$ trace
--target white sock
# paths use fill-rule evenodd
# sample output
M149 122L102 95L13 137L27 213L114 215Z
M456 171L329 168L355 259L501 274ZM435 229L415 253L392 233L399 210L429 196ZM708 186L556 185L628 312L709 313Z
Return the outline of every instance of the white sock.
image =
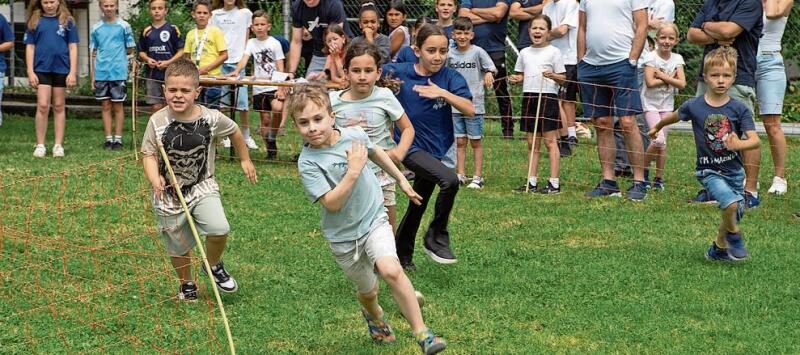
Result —
M106 136L106 141L111 142L113 142L113 136Z
M568 128L568 136L571 137L576 137L576 128L575 126L571 126L569 127Z
M549 181L551 185L555 188L559 188L560 184L560 179L558 178L549 178Z
M250 129L248 128L242 128L242 135L243 135L245 139L251 137L250 133Z
M537 186L538 178L534 176L535 177L529 177L528 182L529 184L533 186Z
M121 143L122 141L122 136L115 136L117 135L113 136L113 141L116 142L117 142Z

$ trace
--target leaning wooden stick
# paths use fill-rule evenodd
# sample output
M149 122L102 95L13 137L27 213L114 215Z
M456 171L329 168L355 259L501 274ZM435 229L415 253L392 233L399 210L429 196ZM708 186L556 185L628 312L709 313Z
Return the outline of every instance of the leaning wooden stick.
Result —
M137 114L137 102L138 98L137 91L137 83L138 65L138 61L134 60L131 68L133 84L132 85L132 100L131 104L132 124L132 141L135 158L136 161L138 161L138 152L136 139L137 135L136 112Z
M172 168L162 143L158 141L159 152L165 164L170 178L170 182L176 193L188 222L192 233L200 252L203 264L206 270L211 270L211 268L194 223L193 219L186 203L179 184ZM207 272L208 277L220 311L229 345L231 355L235 355L236 353L229 324L224 307L219 292L215 286L215 281L211 272Z
M533 161L534 155L534 151L536 148L536 135L538 131L538 127L540 112L544 79L545 79L543 74L540 83L535 116L533 138L531 144L529 155L529 162L528 167L526 173L526 193L529 192L530 187L530 183L527 182L530 177L530 172Z

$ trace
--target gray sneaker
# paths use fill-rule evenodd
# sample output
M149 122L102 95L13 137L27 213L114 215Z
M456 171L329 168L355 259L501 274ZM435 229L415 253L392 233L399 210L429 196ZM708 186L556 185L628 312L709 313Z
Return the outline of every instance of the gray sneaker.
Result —
M642 201L646 197L647 191L647 186L644 182L638 181L634 181L633 185L627 192L627 199L634 201Z

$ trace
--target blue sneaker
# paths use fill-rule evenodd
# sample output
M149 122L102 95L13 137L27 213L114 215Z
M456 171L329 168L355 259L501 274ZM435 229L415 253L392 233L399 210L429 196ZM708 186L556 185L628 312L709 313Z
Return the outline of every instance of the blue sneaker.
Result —
M729 254L727 249L717 247L716 242L712 242L711 246L705 254L705 259L712 261L735 261Z
M417 342L423 354L427 355L431 355L436 354L444 350L448 346L445 340L439 337L435 336L433 332L429 329L420 335L424 337L423 339L419 339L419 335Z
M747 191L745 191L745 197L744 195L745 200L745 204L746 208L755 208L759 206L760 204L760 199L752 194L751 192Z
M608 196L615 197L621 197L621 193L616 181L603 179L592 191L586 193L586 197L592 198Z
M652 187L653 189L663 191L665 188L665 184L662 178L658 177L657 177L653 180Z
M701 203L712 204L717 202L708 192L707 190L703 189L698 192L698 194L692 199L688 201L691 203Z
M642 201L646 197L647 191L647 186L644 182L638 181L634 181L633 185L627 192L627 196L629 200L636 201Z
M741 260L747 258L749 255L744 243L741 233L726 233L725 239L728 244L728 253L733 260Z

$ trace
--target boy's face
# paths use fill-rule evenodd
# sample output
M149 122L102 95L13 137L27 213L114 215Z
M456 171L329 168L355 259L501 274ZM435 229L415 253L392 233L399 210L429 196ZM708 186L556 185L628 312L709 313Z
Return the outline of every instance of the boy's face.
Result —
M462 49L466 48L470 46L471 42L474 38L474 32L471 30L453 30L453 37L455 41L458 48Z
M116 15L118 7L117 4L116 0L101 0L99 3L100 8L105 18L114 18Z
M262 16L254 18L252 23L251 28L256 37L261 38L267 36L271 28L271 25L268 19Z
M171 110L177 113L183 113L193 108L196 99L199 95L201 89L197 84L194 78L187 76L170 76L165 79L164 90L165 97L167 104Z
M736 68L731 67L727 65L721 66L712 66L705 68L704 77L708 89L719 95L726 93L730 88L735 80L735 72Z
M373 11L365 11L360 18L359 25L362 30L369 28L375 32L377 31L379 24L378 15Z
M151 17L154 21L161 21L164 19L167 12L166 7L166 2L162 0L158 0L156 1L152 1L149 8Z
M549 34L548 26L546 21L541 19L537 19L532 21L529 29L529 33L531 40L534 45L542 45L547 42Z
M440 19L448 19L452 16L455 11L455 2L452 0L437 0L435 7L435 11Z
M313 147L320 147L328 145L333 133L333 127L335 120L333 115L329 109L319 107L313 102L308 102L302 112L294 114L294 122L300 134L307 143Z
M192 17L195 19L197 26L201 28L205 28L208 24L209 19L211 15L210 10L207 6L203 5L199 5L192 13Z

